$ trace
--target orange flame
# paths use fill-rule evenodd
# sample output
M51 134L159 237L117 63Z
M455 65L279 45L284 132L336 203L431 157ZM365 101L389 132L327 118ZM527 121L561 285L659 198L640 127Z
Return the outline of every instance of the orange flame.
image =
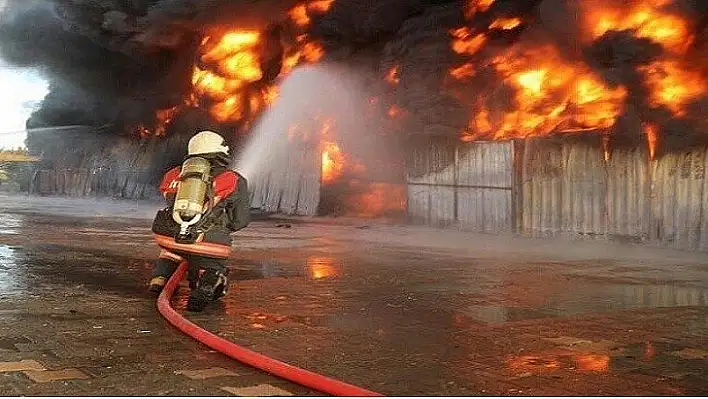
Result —
M259 32L244 30L227 31L216 41L211 35L202 41L202 53L200 66L194 66L192 77L193 92L185 103L198 107L203 97L208 98L210 115L220 122L236 122L252 116L263 109L277 98L277 91L273 86L254 90L246 90L252 83L260 81L263 77L261 66L261 44ZM319 61L324 55L324 49L317 43L307 41L307 35L303 34L298 37L299 48L289 50L282 63L281 75L289 73L302 60L313 63ZM332 2L328 0L315 2L308 6L315 10L326 10Z
M303 27L309 25L311 21L311 17L310 13L323 13L329 10L334 2L334 0L315 0L308 3L298 4L289 11L289 15L292 21L297 25Z
M612 127L623 108L627 92L623 87L609 88L585 66L581 64L573 64L563 60L559 53L551 46L529 49L515 48L500 56L494 58L492 65L507 85L516 89L514 110L503 112L493 118L488 114L489 107L482 101L481 111L471 117L474 121L463 134L468 140L472 137L478 138L491 134L494 139L543 135L556 130L569 131L580 129L598 129Z
M148 129L145 125L141 124L135 127L135 132L142 138L150 137L151 136L160 137L166 135L167 129L174 118L181 109L180 105L169 108L157 110L155 114L155 123L152 130Z
M152 132L148 129L142 124L140 124L135 127L135 132L142 138L144 138L152 136Z
M393 66L388 72L385 79L387 82L393 85L397 85L400 81L399 73L400 71L400 67L398 66Z
M465 6L465 17L470 20L476 13L481 12L486 12L496 0L468 0Z
M289 14L292 21L296 24L300 26L306 26L310 23L310 19L307 13L307 7L303 4L299 4L290 10Z
M303 4L298 4L290 10L290 18L296 25L303 26L307 26L310 22L310 18L307 14L307 7Z
M611 153L607 129L613 126L625 106L627 91L625 87L608 85L584 64L562 57L557 49L551 45L539 46L527 43L517 45L489 61L469 61L449 70L449 76L462 83L490 65L504 81L504 86L515 89L511 106L500 107L498 93L475 93L475 97L467 100L471 112L467 128L460 135L460 140L499 139L544 135L554 132L569 133L587 131L603 131L602 144L605 161L609 161ZM665 58L638 69L649 92L648 104L654 108L665 107L676 117L687 117L692 103L708 93L708 81L699 66L687 64L683 59L695 38L695 24L669 7L673 0L639 0L631 2L617 2L608 4L586 1L580 2L587 41L594 41L610 31L626 31L635 37L650 40L666 49ZM462 27L452 31L452 49L459 55L477 55L489 39L484 32ZM645 125L650 158L656 157L660 131L655 125ZM488 24L488 29L513 29L524 23L521 19L502 17ZM467 17L488 10L493 1L470 0L466 4Z
M708 85L699 72L694 72L675 61L657 61L646 67L639 69L644 73L647 85L651 91L650 98L650 104L655 107L664 106L670 109L675 116L684 116L686 113L685 106L692 101L704 95L708 90Z
M465 54L472 55L479 51L486 42L488 38L483 33L475 34L467 27L463 27L451 31L451 34L454 38L452 47L455 52L459 54Z
M244 113L243 103L238 96L230 96L225 100L214 105L210 109L211 115L220 122L226 122L230 120L238 120L243 117Z
M655 159L656 150L658 138L658 131L656 126L652 124L644 124L644 128L647 139L649 151L650 159L653 160Z
M155 130L155 136L164 136L168 127L180 109L180 106L176 106L171 108L156 111L156 118L157 122Z
M394 118L394 119L403 117L406 115L406 111L402 108L395 104L389 108L389 109L387 113L390 118Z
M489 118L489 113L488 109L483 105L480 110L476 114L473 121L471 121L468 127L468 130L462 134L461 139L463 142L467 142L474 141L476 135L467 132L476 132L482 135L486 135L492 131L492 127Z
M192 68L192 91L184 97L183 105L190 107L207 106L211 116L219 122L244 122L247 127L254 116L277 98L277 88L261 83L264 75L261 67L263 46L260 31L235 29L224 32L212 32L201 40L199 63ZM324 49L319 43L309 42L306 33L297 37L297 45L287 50L282 62L281 76L289 73L298 64L303 61L314 63L320 61L324 55ZM328 11L335 0L313 0L298 5L290 10L290 16L297 25L309 25L311 15ZM167 126L180 108L157 111L156 119L155 135L164 135ZM150 130L141 125L134 128L142 136L151 135ZM258 82L258 86L251 85Z
M325 142L322 144L324 148L322 152L322 183L330 183L338 179L343 174L345 158L340 148L335 143L329 142Z
M687 21L680 17L661 10L668 2L664 0L641 0L633 7L626 9L618 9L610 7L605 4L601 6L590 6L591 2L584 2L586 19L593 39L600 37L610 30L620 31L625 30L633 30L635 36L648 39L660 44L669 50L679 53L684 53L693 40L689 32L689 25Z
M249 84L262 79L262 71L260 67L260 59L257 49L260 39L260 33L253 31L228 31L215 44L211 38L203 41L204 53L200 58L203 63L210 65L210 69L205 69L195 66L192 76L193 91L199 96L206 96L215 102L209 109L211 115L220 122L236 121L242 119L245 115L247 106L261 108L260 103L269 99L265 97L257 100L251 97L244 96L243 89Z
M303 56L308 62L313 63L320 61L324 54L324 50L320 44L314 42L306 43L303 49Z
M449 73L452 77L459 80L475 76L476 72L474 66L470 63L466 63L456 68L450 69Z
M253 48L259 41L259 33L252 31L236 31L226 33L214 47L209 51L202 55L201 60L204 62L212 62L222 60L234 54L239 54L246 50Z
M329 11L331 7L334 2L334 0L314 0L316 1L311 1L308 5L308 10L311 10L316 12L323 13Z
M303 54L299 51L297 51L285 57L283 61L282 72L284 74L288 74L297 66Z
M522 20L519 18L498 18L491 24L489 26L490 29L495 29L510 30L516 28L522 24Z
M406 193L405 186L400 184L392 184L376 182L372 183L352 182L349 186L355 186L353 191L361 191L364 193L352 195L347 199L347 203L350 204L352 212L359 217L376 217L388 214L393 214L405 209L406 203Z

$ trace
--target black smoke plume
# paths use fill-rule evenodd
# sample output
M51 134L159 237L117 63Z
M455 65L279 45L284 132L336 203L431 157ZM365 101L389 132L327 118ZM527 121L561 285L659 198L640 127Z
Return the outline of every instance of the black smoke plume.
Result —
M130 128L140 123L150 125L157 110L180 104L190 89L190 77L200 41L211 26L225 25L266 30L274 48L263 65L264 79L272 81L280 74L283 49L278 47L287 34L288 12L298 1L256 0L7 0L0 24L0 56L10 64L38 67L51 82L51 92L28 122L29 127L84 125L97 127L96 133L110 138L130 133ZM520 41L551 40L568 59L584 61L611 86L622 85L629 89L629 105L619 123L617 136L635 144L641 137L639 121L648 121L660 124L668 142L688 144L704 136L707 99L700 99L689 106L689 116L676 122L668 111L651 109L646 103L646 90L636 73L636 67L660 58L663 50L651 41L633 38L628 32L611 31L590 45L581 41L579 0L496 0L490 9L466 21L464 11L467 0L335 0L327 13L313 17L307 34L324 45L327 60L355 66L367 74L373 91L387 91L387 100L407 111L399 131L420 137L444 137L455 140L469 120L470 104L465 101L480 91L478 85L449 84L448 70L467 60L450 50L450 30L462 26L481 31L498 17L521 17L525 24L508 32L488 31L491 41L479 56L487 57ZM686 56L696 60L708 60L708 2L700 0L674 0L667 8L694 21L695 42ZM203 110L192 110L189 115L178 116L167 135L191 135L194 129L217 125ZM513 88L504 86L480 65L479 83L483 91L492 86L499 109L510 108ZM400 85L388 87L382 78L394 65L399 67ZM29 138L33 148L41 147L42 140ZM704 74L708 77L708 63L704 63Z

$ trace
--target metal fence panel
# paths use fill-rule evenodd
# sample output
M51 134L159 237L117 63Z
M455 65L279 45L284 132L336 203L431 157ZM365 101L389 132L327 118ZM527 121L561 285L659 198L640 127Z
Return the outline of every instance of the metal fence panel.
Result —
M704 213L706 152L705 147L687 152L668 154L660 158L655 165L652 178L654 186L651 209L653 217L656 238L667 246L679 249L700 249L706 246L704 242L708 237Z
M612 156L606 166L607 176L607 228L608 234L631 238L642 241L648 240L650 236L650 223L649 204L651 196L651 188L649 172L650 166L647 150L638 148L630 150L619 150L613 151Z
M458 188L457 215L460 227L466 230L489 233L511 233L511 229L512 207L510 190L466 188Z
M503 142L478 142L462 145L458 148L457 177L457 185L465 185L495 187L510 189L513 183L513 142L509 141Z
M453 187L441 186L428 186L430 201L430 206L429 213L430 217L429 222L432 225L441 227L453 225L455 222L455 205L454 207L455 190Z
M316 215L321 193L321 159L319 154L313 150L305 154L303 163L305 166L301 176L300 191L298 196L297 215Z
M512 228L512 183L514 178L513 167L513 142L475 142L452 148L442 145L430 145L426 148L417 150L414 156L413 165L409 165L408 186L408 212L411 219L438 226L456 225L464 229L482 232L509 232Z
M320 154L312 149L302 147L294 151L283 152L284 162L278 165L265 165L270 167L262 170L248 182L251 193L251 207L257 208L267 211L293 215L312 216L316 215L320 196Z
M529 141L525 147L523 170L523 225L521 230L531 235L544 235L565 234L593 236L620 236L647 239L647 220L648 182L646 154L641 150L615 151L606 162L600 143L573 142L537 139Z
M429 223L430 197L429 186L407 185L408 211L408 216L411 221L417 223Z
M572 215L579 215L585 210L578 206L578 199L582 197L579 192L568 185L563 189L565 167L563 148L559 143L540 140L530 140L526 142L523 158L523 174L522 181L523 201L522 205L523 223L523 231L528 234L537 235L549 234L561 228L564 212L569 216L567 220L572 220ZM562 200L564 192L568 199L568 206L563 209ZM565 228L575 229L580 226L569 226Z
M434 143L426 147L414 150L412 160L408 167L409 172L408 177L408 182L433 185L455 185L455 148L450 146Z

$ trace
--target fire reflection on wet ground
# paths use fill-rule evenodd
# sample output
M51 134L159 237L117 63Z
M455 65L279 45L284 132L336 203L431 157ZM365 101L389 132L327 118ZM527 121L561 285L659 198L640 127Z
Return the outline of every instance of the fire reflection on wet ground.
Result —
M558 354L541 354L517 356L512 356L506 359L507 366L513 371L520 374L527 373L540 374L551 371L557 370L562 368L581 371L604 372L609 371L610 356L604 354L578 353L566 352Z
M335 267L335 260L330 257L323 257L315 256L307 259L307 268L310 273L312 278L316 280L335 276L337 275L337 271Z

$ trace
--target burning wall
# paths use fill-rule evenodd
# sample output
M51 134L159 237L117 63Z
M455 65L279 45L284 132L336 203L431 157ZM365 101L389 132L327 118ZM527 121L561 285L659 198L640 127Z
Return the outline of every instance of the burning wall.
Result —
M333 125L325 114L305 132L316 140L322 159L322 179L325 185L356 194L342 200L346 203L400 203L399 199L381 199L381 189L367 180L402 181L402 151L412 139L439 137L462 141L570 134L591 134L603 137L605 159L621 145L649 147L652 157L704 141L708 130L706 107L708 38L706 2L695 0L578 1L564 0L467 0L463 1L385 0L374 2L359 0L260 1L256 2L177 0L119 2L115 1L9 1L10 15L0 27L2 57L19 65L40 65L52 80L52 91L28 125L33 126L72 124L106 126L104 136L182 141L197 128L215 128L227 133L237 147L265 111L277 100L280 85L297 65L334 62L356 71L367 90L367 110L356 116L376 136L365 145L349 146L328 135ZM37 152L46 148L43 139L30 138L30 148ZM370 149L386 147L373 156ZM295 130L304 121L293 121Z

